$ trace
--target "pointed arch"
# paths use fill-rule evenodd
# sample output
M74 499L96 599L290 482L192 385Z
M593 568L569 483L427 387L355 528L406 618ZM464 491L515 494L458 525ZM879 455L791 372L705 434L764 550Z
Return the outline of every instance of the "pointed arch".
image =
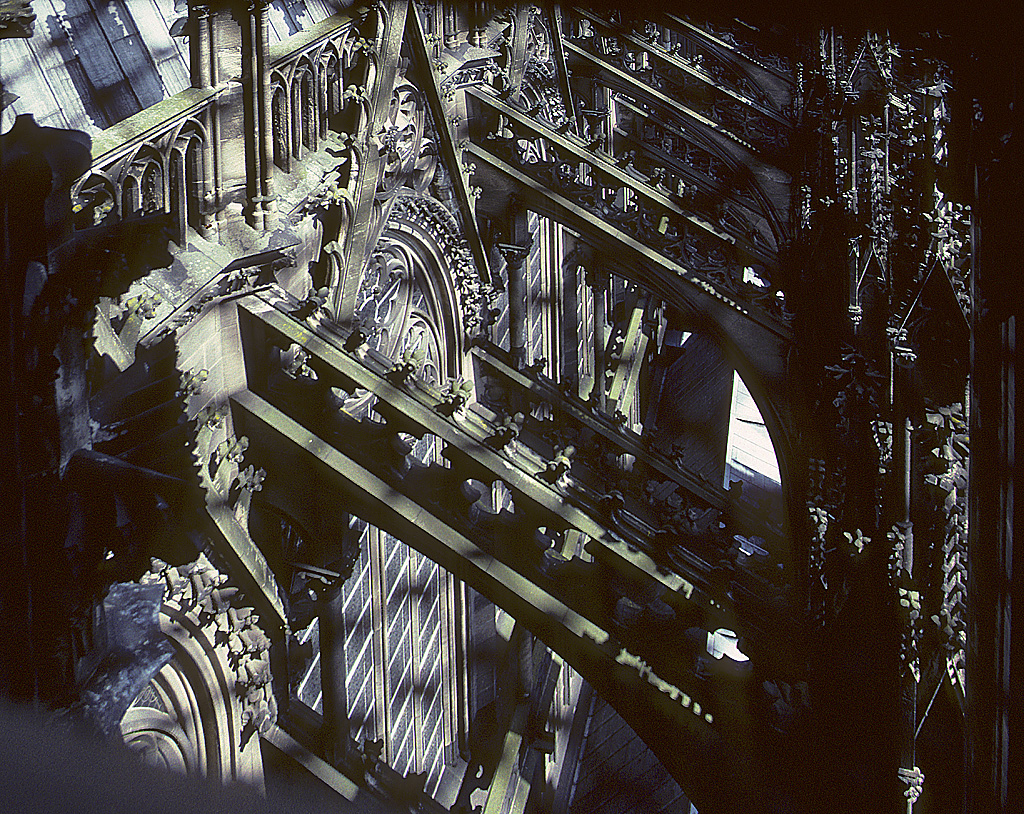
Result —
M340 58L333 44L328 44L321 59L321 99L322 103L321 124L321 136L326 139L328 129L336 132L341 129L339 118L343 106L342 102L343 84Z
M141 579L143 583L163 583L167 592L159 616L161 630L173 647L174 655L137 697L120 723L125 742L148 762L190 776L222 783L241 782L262 786L262 772L257 731L264 731L277 713L272 692L267 689L269 680L268 639L258 627L258 616L241 602L240 594L203 554L195 562L174 568L154 559L152 570Z
M316 81L312 66L305 60L301 60L291 78L291 155L300 160L306 151L313 151L317 150Z
M106 173L100 170L93 170L78 181L72 188L73 211L77 228L86 228L115 222L120 219L121 207L121 197L117 183Z
M167 158L152 144L145 143L140 146L130 160L126 162L121 179L122 194L121 199L122 217L127 218L165 210L167 198Z
M278 76L271 86L271 108L273 143L273 156L274 164L284 172L290 172L290 144L289 140L290 126L289 94L286 90L287 85Z

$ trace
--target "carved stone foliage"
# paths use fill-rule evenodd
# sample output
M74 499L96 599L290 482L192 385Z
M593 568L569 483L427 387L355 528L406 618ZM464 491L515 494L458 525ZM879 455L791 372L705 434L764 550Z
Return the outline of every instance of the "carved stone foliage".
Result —
M966 599L968 583L967 470L969 463L969 441L966 423L961 406L955 405L930 414L924 442L925 491L927 512L925 527L937 544L929 554L930 578L925 600L925 612L933 625L937 642L945 651L950 662L963 654L966 641Z
M473 261L471 251L454 216L444 205L430 197L405 194L397 198L392 209L392 218L415 223L430 234L446 262L456 288L463 329L467 337L474 337L486 330L490 316L490 309L496 294L492 286L483 282Z
M815 502L823 499L820 483L823 478L824 462L815 461L810 468L812 473L811 485L808 491L808 508L810 531L810 542L808 560L809 579L808 602L808 610L811 621L815 627L822 627L826 620L826 606L828 587L828 556L830 549L828 543L829 527L834 518L831 513ZM820 477L814 479L815 472L820 473Z
M142 578L143 584L164 584L166 593L161 617L165 632L178 639L185 631L208 659L222 665L224 686L206 688L217 704L223 704L222 714L228 717L229 730L233 732L235 750L243 749L254 734L266 732L276 719L277 705L272 690L269 656L270 640L260 627L258 614L247 605L239 590L228 583L228 578L213 566L203 553L194 562L184 566L172 567L157 559L153 560L150 572Z
M196 457L199 463L200 480L206 492L208 504L225 503L231 505L243 528L247 525L248 512L253 493L260 491L267 472L261 468L257 469L254 465L243 466L249 443L247 436L235 436L225 420L228 410L226 405L210 403L200 410L195 417L197 425ZM301 358L295 362L301 366Z
M127 293L116 300L105 297L100 298L93 327L94 347L99 354L109 356L120 369L125 369L134 361L136 347L146 323L154 318L162 299L158 293L146 290L135 294Z
M970 242L971 216L969 206L946 201L935 209L935 213L925 213L924 218L931 227L924 263L925 268L932 261L939 263L948 276L956 298L966 318L970 319L971 307L971 289Z
M877 372L863 354L854 349L847 347L839 362L826 368L828 376L834 387L832 403L838 413L839 427L844 435L849 434L856 424L863 424L871 421L881 408L881 398L880 394L884 379L883 375Z

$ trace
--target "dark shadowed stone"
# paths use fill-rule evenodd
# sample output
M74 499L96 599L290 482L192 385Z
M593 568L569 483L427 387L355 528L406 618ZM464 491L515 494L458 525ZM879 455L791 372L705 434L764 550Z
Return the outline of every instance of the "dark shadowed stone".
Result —
M159 614L164 592L163 584L118 583L112 585L104 601L105 622L107 630L108 651L80 695L79 707L82 715L107 738L116 738L120 722L131 703L155 675L173 657L174 649L160 629Z
M110 588L104 603L108 633L108 640L112 648L131 649L140 646L148 639L161 639L162 635L159 624L159 611L163 600L164 588L163 584L154 584L114 583Z
M29 0L0 0L0 38L32 38L36 16Z

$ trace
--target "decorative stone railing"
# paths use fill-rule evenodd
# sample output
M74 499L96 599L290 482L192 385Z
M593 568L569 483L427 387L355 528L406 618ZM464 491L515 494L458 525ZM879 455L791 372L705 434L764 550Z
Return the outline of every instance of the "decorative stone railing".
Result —
M733 579L720 570L727 553L694 523L684 529L693 512L687 514L676 531L656 532L661 521L655 507L629 493L618 506L599 470L604 453L622 453L617 448L562 452L532 424L521 442L504 438L501 417L489 418L489 410L466 409L465 401L416 377L415 362L393 363L365 345L358 331L346 335L328 320L315 314L306 321L317 325L315 335L289 312L302 310L270 290L240 300L246 320L257 320L266 332L269 350L247 347L252 369L268 364L267 384L254 375L249 388L321 435L333 446L473 539L518 568L536 569L557 583L576 566L544 550L563 548L562 535L581 535L592 555L622 581L623 590L646 603L661 595L679 610L680 618L707 619L708 630L720 625L721 602L733 603L718 595L717 581ZM772 661L789 649L774 591L751 564L749 579L737 571L732 589L744 628L752 638L774 642ZM378 396L377 410L386 424L363 421L358 427L332 408L332 389L370 391ZM450 467L416 465L406 458L396 432L436 436L443 442ZM475 504L474 489L466 486L467 479L477 483L502 479L515 493L515 511L495 514ZM273 346L286 350L302 347L303 374L274 373ZM701 497L688 491L683 498L707 526L718 513ZM566 595L567 602L589 617L596 611L592 603L575 595L573 588ZM666 664L661 667L673 674L679 669ZM577 586L585 594L585 580Z
M650 21L634 26L631 31L615 26L595 13L581 9L574 9L579 16L577 27L614 34L646 53L655 61L685 74L708 85L710 91L720 96L727 95L771 118L780 119L783 107L773 95L766 91L733 55L712 46L706 38L698 35L690 28L681 26L676 28Z
M750 232L739 237L690 213L675 193L654 188L648 179L637 178L597 153L536 122L529 121L522 113L476 89L469 93L490 108L488 119L495 127L489 135L475 138L473 149L485 149L530 179L533 186L552 191L605 222L696 274L730 299L734 297L778 321L787 319L770 277L776 264L775 252L752 241Z
M704 22L699 26L673 14L668 14L669 19L684 30L704 39L719 48L737 54L764 69L789 82L794 83L792 66L787 58L779 54L766 52L753 43L752 38L744 36L737 30L725 30Z
M601 73L604 82L612 82L623 89L638 88L641 93L652 98L664 97L672 102L662 105L667 115L703 125L752 151L780 155L788 145L790 126L781 116L711 83L694 69L666 55L651 60L647 51L624 38L616 35L599 36L595 34L566 42L566 51L586 70Z
M762 715L742 701L752 671L742 663L717 661L705 652L709 633L723 626L748 638L743 650L764 674L790 683L802 675L798 613L755 603L741 575L732 581L719 562L705 578L680 578L678 561L660 570L647 553L653 531L615 502L613 493L602 497L583 476L591 462L567 449L550 454L548 442L529 431L520 440L501 417L459 399L462 388L433 386L417 375L416 358L388 359L368 346L365 335L338 327L324 308L311 310L274 288L238 299L243 327L248 389L231 399L236 424L251 440L249 452L274 475L273 467L312 466L320 489L340 490L349 497L348 509L397 534L466 579L539 627L536 634L593 678L586 665L599 663L617 689L665 709L665 738L726 745L749 736L749 727ZM345 393L373 392L380 420L356 420L340 409ZM412 459L410 437L436 437L449 464L424 465ZM512 506L496 514L479 501L486 486L497 479L509 486ZM581 542L592 560L576 557ZM754 564L738 564L756 577ZM685 570L696 577L698 569L693 563Z
M72 186L73 207L78 228L101 226L160 212L171 214L176 243L183 244L189 226L206 238L216 233L216 214L223 205L215 181L221 161L212 112L218 98L230 89L230 82L216 87L188 88L104 130L92 140L93 167ZM375 44L360 35L356 26L362 19L340 13L270 48L269 72L271 117L275 144L274 160L284 170L290 169L290 156L300 157L305 149L315 149L328 130L348 123L355 131L367 118L353 108L365 107L362 90L373 82L375 71ZM353 109L346 122L342 122L347 107Z
M735 250L738 255L751 262L774 265L775 251L756 230L748 228L726 230L724 218L717 214L714 222L700 217L689 208L685 190L681 195L678 182L674 190L671 185L672 178L664 168L651 168L651 175L644 175L621 160L614 162L601 151L567 133L562 134L488 93L473 90L471 95L489 109L486 122L494 122L494 113L499 116L493 139L500 142L510 139L516 141L519 163L540 165L570 163L587 165L587 171L580 178L589 178L593 194L600 194L603 201L616 200L618 206L623 207L622 190L629 190L628 198L653 219L668 218L680 229L685 228L702 240L709 240L727 251ZM568 182L564 172L557 177Z
M346 130L351 137L366 120L367 88L372 86L376 72L376 44L359 33L359 26L369 13L354 17L342 12L269 48L269 104L273 135L273 162L280 170L291 171L291 159L300 159L306 150L315 151L329 130Z
M712 222L719 222L723 230L738 236L748 235L751 241L773 251L791 237L786 220L761 188L751 172L740 163L715 152L692 133L666 122L654 109L617 93L615 99L619 112L619 122L614 126L616 163L647 178L660 189L676 194L695 212ZM758 226L765 221L771 233L762 231Z
M223 88L188 88L108 128L94 138L92 147L93 165L72 187L73 211L78 228L108 225L159 212L171 212L176 226L174 238L182 244L186 226L191 226L204 235L214 230L212 167L216 160L215 147L209 137L211 110Z

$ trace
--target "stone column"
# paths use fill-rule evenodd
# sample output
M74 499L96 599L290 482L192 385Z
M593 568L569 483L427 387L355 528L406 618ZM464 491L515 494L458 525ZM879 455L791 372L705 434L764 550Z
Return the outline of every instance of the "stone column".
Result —
M591 399L602 412L606 409L605 379L607 364L606 353L607 331L607 286L608 278L606 273L596 270L588 270L588 283L591 287L594 312L594 331L593 354L594 384L591 393Z
M579 378L579 337L580 333L579 316L579 290L578 271L582 254L578 247L572 250L563 262L562 287L562 328L561 335L562 379L573 392L578 392Z
M191 74L193 87L202 89L212 87L212 54L210 20L210 8L208 4L192 4L190 8L194 35L190 40Z
M498 248L506 262L509 280L508 285L508 294L510 345L513 366L519 371L526 365L527 314L527 262L531 245L499 244Z
M469 37L468 37L470 45L477 47L483 47L485 44L484 38L487 21L487 4L479 0L472 5Z
M344 595L340 584L326 587L319 600L320 612L319 640L321 661L321 685L323 696L323 743L328 760L337 767L342 766L348 753L350 736L347 712L346 679L346 665L344 647L343 605Z
M211 10L209 5L196 3L189 6L194 35L190 40L191 76L193 88L208 89L214 85L212 50ZM202 143L202 177L197 179L200 191L202 225L201 230L204 238L216 240L217 231L215 212L217 208L216 157L215 143L217 130L217 116L215 111L206 119L207 136Z
M269 22L266 14L267 0L258 0L255 5L256 57L256 75L258 120L259 186L264 224L264 228L272 229L275 209L272 178L273 154L273 129L271 111L270 71L267 63ZM314 75L314 87L316 79Z
M220 110L221 100L214 100L210 113L208 127L208 144L204 144L206 199L205 203L211 225L211 236L215 236L222 213L223 187L223 177ZM208 51L206 62L209 72L211 86L217 87L223 80L217 58L219 43L213 10L208 4L200 7L205 10L205 21L201 16L198 23L205 28L208 41Z
M454 49L457 44L459 28L458 25L457 6L452 0L448 0L444 3L443 16L443 27L444 47L450 49Z
M252 228L262 231L265 227L265 216L262 186L263 169L261 160L263 156L261 133L262 116L260 105L262 82L259 66L260 19L264 0L250 0L242 18L242 90L245 113L242 136L245 148L246 220Z

